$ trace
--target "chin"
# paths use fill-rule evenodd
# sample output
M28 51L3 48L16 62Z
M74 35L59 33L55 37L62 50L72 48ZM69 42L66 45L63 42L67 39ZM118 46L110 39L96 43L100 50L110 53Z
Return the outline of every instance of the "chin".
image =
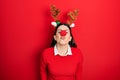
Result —
M60 42L60 45L67 45L69 43L64 42Z

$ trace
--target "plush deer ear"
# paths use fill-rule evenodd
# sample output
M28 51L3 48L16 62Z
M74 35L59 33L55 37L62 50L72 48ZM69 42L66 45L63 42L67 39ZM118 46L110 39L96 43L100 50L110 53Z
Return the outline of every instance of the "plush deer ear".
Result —
M52 25L55 27L57 27L57 23L55 22L51 22L51 26Z
M51 22L51 26L52 25L55 27L57 27L58 24L59 26L60 22L58 21L56 22Z
M71 28L75 27L75 24L73 22L70 26Z

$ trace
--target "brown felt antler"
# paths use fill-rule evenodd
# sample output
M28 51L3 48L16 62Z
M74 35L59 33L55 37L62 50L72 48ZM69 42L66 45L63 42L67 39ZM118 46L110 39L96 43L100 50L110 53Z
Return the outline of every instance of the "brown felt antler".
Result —
M70 19L68 20L67 21L67 22L70 26L77 18L79 11L80 10L75 10L70 12L69 11L68 15Z
M55 7L57 6L51 5L51 11L50 9L51 13L51 14L55 21L59 21L58 16L60 14L60 10Z

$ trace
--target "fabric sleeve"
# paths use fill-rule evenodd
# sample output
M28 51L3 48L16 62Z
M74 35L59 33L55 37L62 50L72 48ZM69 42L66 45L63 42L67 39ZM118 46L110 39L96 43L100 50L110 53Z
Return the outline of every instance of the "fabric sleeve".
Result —
M80 50L78 51L79 55L78 58L79 62L77 66L77 68L75 76L75 80L81 80L82 79L81 75L82 77L82 73L83 61L83 57Z
M40 59L40 80L47 80L47 69L46 71L47 66L47 62L46 61L44 51L42 54L41 52Z

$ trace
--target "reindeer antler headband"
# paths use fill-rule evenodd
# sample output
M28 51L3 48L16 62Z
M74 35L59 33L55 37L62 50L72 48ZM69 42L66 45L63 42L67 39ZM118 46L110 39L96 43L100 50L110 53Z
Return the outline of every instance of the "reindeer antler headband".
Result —
M60 20L58 18L59 13L60 15L60 10L58 9L53 5L51 5L51 11L50 9L52 17L54 18L55 22L51 22L51 23L55 28L59 23L60 25ZM69 18L69 20L67 20L67 24L71 27L74 27L75 26L74 22L76 19L78 15L79 11L80 10L76 10L68 12L68 14L67 14Z

